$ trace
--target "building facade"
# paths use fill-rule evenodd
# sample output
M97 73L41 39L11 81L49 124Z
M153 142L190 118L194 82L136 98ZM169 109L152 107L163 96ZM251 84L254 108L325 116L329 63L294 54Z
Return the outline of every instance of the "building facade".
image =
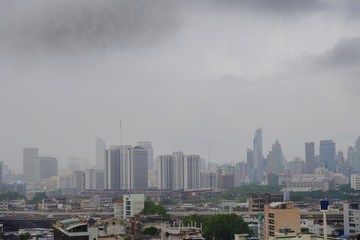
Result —
M306 173L309 174L313 174L314 169L317 167L317 163L315 155L315 143L313 142L306 142L305 145L305 155L306 169Z
M96 165L96 169L104 169L105 154L106 148L106 144L102 138L96 137L95 144L95 151Z
M270 151L267 157L267 172L268 174L273 173L277 174L279 173L283 173L283 156L281 146L278 140L276 140L275 144L272 145L272 151Z
M24 179L28 181L34 181L35 179L35 161L39 156L39 152L38 148L23 148L23 169Z
M360 220L359 222L360 216L360 202L346 202L348 203L344 203L343 207L344 209L343 214L344 212L344 234L347 235L356 235L360 234Z
M336 143L331 140L323 140L321 141L320 142L320 162L324 164L327 169L331 171L336 172Z

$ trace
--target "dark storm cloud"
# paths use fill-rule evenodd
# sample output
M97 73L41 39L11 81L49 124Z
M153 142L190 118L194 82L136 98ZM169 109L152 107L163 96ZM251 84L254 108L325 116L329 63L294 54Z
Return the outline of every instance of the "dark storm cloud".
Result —
M129 0L125 1L111 0L100 1L92 0L88 0L72 1L68 0L62 1L49 0L22 1L6 1L0 0L1 9L0 26L1 44L4 49L11 48L11 50L30 51L36 51L40 49L50 49L59 51L72 51L103 48L107 48L113 46L121 48L135 46L144 46L155 45L164 40L179 24L177 17L176 5L164 0L150 1Z

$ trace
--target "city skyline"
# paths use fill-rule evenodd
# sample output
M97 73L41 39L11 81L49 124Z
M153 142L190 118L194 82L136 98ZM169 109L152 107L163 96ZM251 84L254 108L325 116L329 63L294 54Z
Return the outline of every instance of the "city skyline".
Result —
M0 0L0 36L0 105L1 113L0 160L18 172L22 172L22 148L38 147L42 154L56 157L62 167L71 155L95 162L94 141L95 136L102 137L108 146L120 144L118 120L122 120L122 143L135 145L139 141L151 141L155 156L179 150L208 158L209 153L212 162L246 161L246 149L251 148L255 130L263 127L263 154L268 153L275 138L281 142L283 153L289 161L295 157L305 158L303 143L331 139L336 143L336 148L346 153L360 133L358 126L360 94L359 74L360 50L359 14L360 4L356 1L317 0L313 1L250 0L238 1L229 0L198 3L191 1L150 1L140 4L136 1L70 1L40 0L24 3Z

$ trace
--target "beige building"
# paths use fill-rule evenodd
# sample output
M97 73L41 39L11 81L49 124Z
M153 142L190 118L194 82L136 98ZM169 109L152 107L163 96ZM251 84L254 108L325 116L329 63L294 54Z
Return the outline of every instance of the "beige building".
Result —
M301 233L300 216L300 209L294 207L294 202L274 202L264 206L265 233L265 238L268 239L274 236L276 232L280 232L280 228L290 228L292 232Z

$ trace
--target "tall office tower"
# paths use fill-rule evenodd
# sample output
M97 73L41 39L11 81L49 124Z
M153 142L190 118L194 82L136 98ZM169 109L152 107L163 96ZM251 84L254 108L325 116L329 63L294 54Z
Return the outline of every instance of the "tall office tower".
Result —
M185 155L184 158L184 190L193 189L199 189L200 187L200 156L198 155Z
M58 174L58 161L56 158L45 156L41 157L38 157L35 161L34 167L35 179L36 182L40 182L41 179L48 179L54 176L57 176Z
M147 154L148 156L147 161L148 169L152 169L154 168L153 157L153 150L152 145L150 141L139 141L137 145L142 147L147 150Z
M268 174L273 173L277 174L279 173L283 173L283 156L281 148L281 146L278 141L277 139L275 143L275 144L272 145L272 151L269 152L267 159L267 172Z
M336 157L336 147L335 142L334 142L331 140L324 140L320 141L320 162L324 163L326 168L331 171L336 172L336 165L335 161Z
M104 165L105 171L105 189L121 189L120 184L120 176L121 172L120 163L120 147L118 146L111 146L110 149L106 150L105 159L105 167Z
M254 154L253 150L249 149L247 149L247 165L248 169L253 169L254 167L254 161L253 152Z
M184 189L184 157L183 152L179 151L180 152L175 152L173 153L174 161L175 168L174 175L175 178L173 182L174 184L173 189L177 190L182 189Z
M148 156L149 150L141 146L136 146L132 149L133 151L133 189L147 189L148 187L148 166L149 160ZM151 151L152 153L152 148Z
M39 152L38 148L23 148L23 169L24 179L30 181L34 181L35 179L35 168L34 170L35 163L35 159L37 159L39 155L38 156Z
M174 172L175 170L174 163L175 165L173 155L162 155L157 158L158 170L158 189L172 189L174 184Z
M359 136L356 141L354 147L349 147L348 150L348 154L346 162L347 166L349 166L352 170L352 172L356 173L360 173L360 136Z
M314 169L317 167L317 160L315 156L315 146L314 142L306 142L305 145L305 155L306 169L306 173L309 174L313 174Z
M106 145L102 138L96 137L95 146L95 151L96 165L96 169L104 169L104 165L105 157Z
M211 170L207 169L203 170L201 170L200 175L200 187L203 188L216 188L217 186L217 176L215 172Z
M138 189L142 189L147 188L148 173L147 170L147 150L139 146L132 147L132 146L127 145L125 146L111 146L109 150L106 150L105 167L105 189L120 189L125 190Z
M256 130L253 142L253 160L254 168L259 170L264 168L264 158L263 153L262 134L262 128Z

